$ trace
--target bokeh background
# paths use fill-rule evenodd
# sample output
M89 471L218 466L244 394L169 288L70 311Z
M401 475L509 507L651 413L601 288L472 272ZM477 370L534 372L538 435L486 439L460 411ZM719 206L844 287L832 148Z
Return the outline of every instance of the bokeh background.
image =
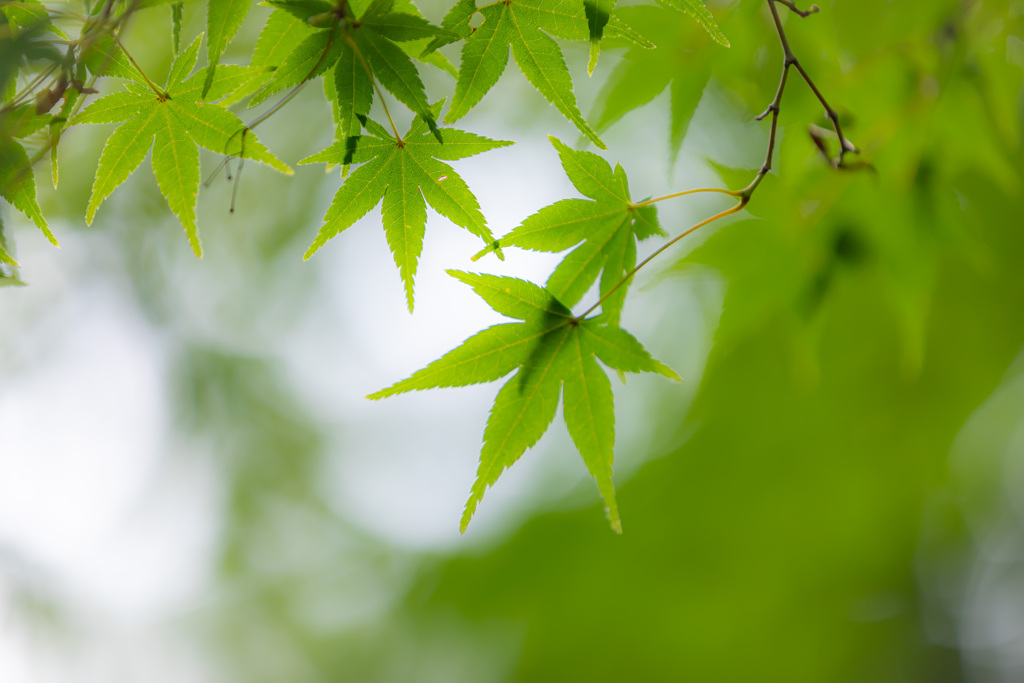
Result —
M0 681L20 682L623 681L1024 681L1024 95L1024 6L1014 0L818 0L823 11L806 19L783 15L794 50L837 110L870 169L835 171L822 161L807 126L828 124L810 92L793 74L783 102L776 166L745 211L693 235L642 272L630 296L622 324L685 378L681 385L642 375L617 384L616 478L625 534L610 532L595 488L560 422L490 491L465 536L457 528L495 386L417 393L374 403L361 398L424 365L499 317L443 270L475 268L543 281L558 258L523 252L470 264L476 240L432 214L411 316L374 210L305 264L301 259L340 180L320 167L298 166L293 178L248 165L230 216L231 185L220 178L199 196L203 260L196 260L145 167L114 193L87 229L82 218L99 152L112 127L74 128L61 142L62 179L55 192L38 172L42 206L63 244L59 251L6 205L4 231L29 286L0 288ZM717 47L691 20L653 7L624 6L622 17L659 44L654 53L608 46L592 79L586 76L587 45L562 44L581 102L626 170L635 196L655 196L697 185L743 186L762 163L768 130L753 119L773 97L781 65L780 49L764 1L709 2L732 48ZM498 86L459 126L518 144L457 163L498 235L554 200L575 196L545 135L577 142L577 134L510 65ZM315 84L260 128L261 139L291 164L330 143L332 123ZM163 76L170 51L170 10L165 6L138 13L126 36L128 47L148 72ZM726 206L721 197L701 195L659 204L664 227L672 234ZM243 64L269 9L255 6L225 59ZM450 96L454 82L444 72L423 70L432 99ZM186 37L203 31L204 5L185 5ZM448 7L435 0L420 7L437 22ZM218 162L204 156L204 177Z

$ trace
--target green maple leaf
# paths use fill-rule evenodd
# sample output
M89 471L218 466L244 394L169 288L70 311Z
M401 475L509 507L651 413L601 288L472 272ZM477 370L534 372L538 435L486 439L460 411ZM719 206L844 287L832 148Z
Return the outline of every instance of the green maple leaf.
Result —
M17 1L4 1L0 6L0 101L12 101L16 93L16 78L21 68L32 61L59 62L61 57L54 44L44 38L44 33L51 32L63 38L68 37L51 23L45 6L37 0Z
M656 0L661 5L688 14L717 42L725 47L730 47L730 43L718 26L713 16L707 8L702 0Z
M37 202L36 195L35 176L27 153L23 146L13 138L0 142L0 195L13 206L32 220L54 246L59 246L56 237L49 228Z
M652 357L636 339L603 316L579 320L552 293L532 283L514 278L449 271L451 275L470 285L497 312L522 322L499 324L483 330L452 351L406 379L367 397L377 399L414 390L461 386L494 381L516 372L498 392L485 429L479 467L460 525L464 532L487 488L529 448L536 444L552 422L561 394L563 415L568 431L602 495L612 529L622 533L612 480L614 441L614 407L610 381L595 359L619 372L654 372L679 381L679 375Z
M317 29L301 40L277 68L265 87L249 102L252 107L276 93L332 70L333 83L328 87L341 136L355 136L361 131L359 121L370 112L375 82L386 89L398 100L425 120L435 136L439 135L417 68L400 43L420 41L438 36L451 36L447 30L434 26L421 17L411 4L403 4L396 10L394 0L375 0L357 17L351 4L343 4L344 21L339 21L336 8L321 0L273 0L270 4Z
M545 285L547 290L566 305L575 305L601 273L600 290L602 297L612 292L602 303L602 310L612 324L618 323L629 281L612 290L636 264L636 242L661 233L655 207L631 201L625 171L618 164L613 170L606 160L593 153L571 149L554 137L548 137L558 151L564 169L575 187L589 199L565 199L543 208L498 241L494 242L474 258L511 246L538 251L559 252L576 246L556 268Z
M11 286L22 286L25 284L20 278L18 270L18 263L12 258L8 252L8 246L3 223L2 216L0 216L0 287Z
M670 128L671 156L674 161L711 74L711 46L706 39L701 40L693 23L680 21L679 7L672 9L644 6L621 9L623 15L656 45L655 49L630 48L614 68L600 91L592 116L597 130L602 132L627 113L648 103L669 86L670 92L671 123ZM710 20L711 24L701 23L721 44L729 46L707 11L697 0L686 0L686 4L700 5L701 13L694 10L693 14ZM674 7L668 0L662 4Z
M237 102L255 92L275 75L276 71L303 40L316 31L309 23L282 9L274 9L258 36L250 62L250 74L249 79L223 101L225 104Z
M201 92L206 79L205 68L186 78L194 67L198 54L201 35L173 61L165 88L159 94L152 89L129 82L127 91L113 93L96 101L74 119L75 124L123 122L108 139L102 151L86 214L87 223L91 223L99 206L142 162L152 146L152 168L161 192L182 224L194 253L199 257L201 253L195 217L196 198L199 185L199 146L217 153L258 161L289 175L291 170L265 148L236 115L221 106L201 101ZM225 96L248 77L245 67L221 67L207 95L212 99Z
M207 42L208 66L201 96L206 97L214 82L215 74L220 58L228 44L238 31L248 11L251 0L208 0Z
M645 44L644 40L610 14L611 3L603 0L591 10L577 0L508 0L477 8L473 0L460 0L442 21L442 26L465 39L457 85L446 121L454 122L470 111L496 83L507 63L510 49L521 71L536 89L599 148L604 149L605 145L583 117L576 103L572 81L560 49L551 36L574 40L590 40L592 44L591 71L596 57L596 47L604 33L625 37L639 44ZM476 13L483 15L483 23L473 30L469 24ZM431 51L443 44L444 40L436 40L426 48Z
M349 137L300 162L305 163L325 162L331 165L363 164L346 178L325 215L323 225L303 258L308 259L329 240L350 226L383 200L382 215L385 234L404 283L409 309L413 310L413 284L425 232L426 204L456 224L487 241L493 240L475 198L462 178L442 160L456 160L514 143L494 140L455 129L444 128L445 143L441 144L428 131L428 124L417 117L406 136L397 138L371 119L364 120L369 135ZM433 116L440 112L441 102L434 106Z

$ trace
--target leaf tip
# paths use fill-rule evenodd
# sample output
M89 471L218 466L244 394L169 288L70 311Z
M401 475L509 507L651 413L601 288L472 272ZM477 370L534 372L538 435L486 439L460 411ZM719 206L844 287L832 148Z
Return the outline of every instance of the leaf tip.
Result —
M307 261L317 252L321 245L314 241L307 249L304 254L302 260Z
M467 502L459 525L461 535L465 533L474 514L478 503L482 497L482 493L478 492L475 486Z

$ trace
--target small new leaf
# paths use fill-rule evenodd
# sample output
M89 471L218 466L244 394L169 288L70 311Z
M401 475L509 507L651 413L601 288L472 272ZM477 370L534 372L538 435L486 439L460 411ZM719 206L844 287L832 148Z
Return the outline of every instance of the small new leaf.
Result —
M451 352L401 382L367 397L377 399L413 390L459 386L494 381L515 372L498 393L486 425L477 476L459 526L464 533L487 489L544 435L554 416L561 394L566 427L605 501L606 513L613 530L622 533L612 478L614 446L614 406L610 381L595 359L600 359L607 367L624 372L655 372L678 381L678 375L652 357L630 334L609 323L606 315L580 321L549 291L525 280L449 270L450 274L471 286L496 311L522 322L499 324L478 333Z
M265 148L236 115L220 105L204 102L199 98L207 78L207 68L187 77L196 63L200 42L198 38L173 61L166 86L159 92L146 88L132 87L126 92L113 93L94 102L73 120L74 124L97 123L122 123L107 140L102 152L86 214L87 223L91 223L99 206L142 162L152 146L152 168L161 191L184 228L190 245L197 257L202 256L195 218L195 208L199 182L199 159L197 146L222 154L260 162L289 175L291 170ZM211 83L208 95L221 98L248 77L243 67L222 67Z
M610 324L617 326L629 282L612 291L635 265L637 241L661 233L655 208L631 201L626 176L620 165L613 169L602 157L589 152L573 150L552 136L551 141L558 151L564 170L577 189L589 199L562 200L546 207L531 216L507 235L486 248L481 254L500 248L512 246L538 251L558 252L577 245L556 268L546 284L546 289L567 306L575 305L601 274L600 290L602 296L611 293L601 305Z
M429 132L427 122L418 117L404 138L395 138L373 120L365 119L368 135L347 137L299 163L325 162L331 165L363 164L346 178L325 215L323 225L303 258L308 259L329 240L350 226L383 200L382 212L384 231L405 286L408 306L412 312L414 279L425 233L426 204L456 224L487 241L494 241L477 202L464 181L444 160L457 160L512 143L508 141L497 141L459 130L445 128L443 145Z

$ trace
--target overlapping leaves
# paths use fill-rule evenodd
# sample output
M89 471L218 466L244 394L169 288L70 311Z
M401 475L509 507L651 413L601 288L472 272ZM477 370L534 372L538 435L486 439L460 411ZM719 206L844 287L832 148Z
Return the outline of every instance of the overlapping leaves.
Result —
M57 239L49 228L37 202L35 178L28 152L19 139L30 136L46 126L50 117L36 114L32 106L21 106L0 112L0 195L14 207L32 220L52 244L57 245ZM5 253L0 253L0 260L14 265L13 259Z
M564 169L576 188L589 199L565 199L541 209L504 237L490 245L486 251L511 246L546 252L560 252L575 246L547 280L546 289L567 306L575 305L601 274L600 291L604 299L602 309L610 323L617 325L629 283L619 284L635 265L637 241L661 233L655 207L631 201L625 171L618 164L613 171L607 161L594 153L574 150L552 136L551 141L558 151Z
M711 50L715 46L698 34L692 23L682 20L678 6L673 9L645 6L623 8L622 15L656 45L655 49L630 48L608 76L591 117L597 131L602 132L630 111L647 104L666 89L670 88L670 155L674 161L711 74ZM720 42L725 40L707 10L700 6L704 13L696 13L712 23L701 23ZM679 3L667 1L661 4L671 7Z
M366 119L367 135L346 138L299 163L325 162L332 165L364 164L349 175L335 196L317 236L305 254L307 259L330 239L351 225L383 200L382 214L385 234L404 283L410 312L413 307L413 286L419 256L422 250L426 219L426 204L456 224L487 241L493 240L476 200L463 179L442 160L457 160L513 143L506 141L497 141L455 129L444 128L444 145L428 131L427 122L418 117L404 137L396 138L374 121Z
M355 136L360 132L359 120L369 114L376 82L411 110L423 118L435 135L439 136L418 71L412 60L399 44L442 36L453 36L449 31L434 26L417 14L411 5L404 5L396 12L394 0L373 0L358 17L351 3L343 3L340 8L321 0L274 0L269 4L293 17L292 23L280 17L274 29L286 44L307 32L277 68L266 86L251 101L250 106L257 104L276 93L333 69L332 92L341 136Z
M195 216L196 198L200 181L198 146L217 153L262 162L284 173L291 173L290 169L266 149L235 114L223 107L200 100L207 73L204 68L187 79L197 60L199 41L198 37L172 64L165 88L160 92L129 82L127 91L113 93L94 102L75 119L74 123L106 123L123 122L108 139L102 152L85 218L90 223L103 200L140 165L152 146L152 168L161 192L181 222L196 257L201 255ZM210 99L221 98L246 79L246 68L223 66L207 92Z
M604 23L591 27L583 3L578 0L513 0L493 3L477 9L474 0L461 0L448 12L441 25L465 40L457 85L446 121L454 122L470 111L495 84L506 66L510 49L521 71L537 90L598 147L604 149L605 145L583 117L577 105L572 82L560 48L551 36L572 40L591 40L593 31L597 33L597 41L603 35L617 35L644 45L646 41L620 21L606 13ZM483 23L473 30L470 23L478 12L483 18ZM428 50L435 49L449 40L440 39L428 45Z
M414 390L461 386L494 381L516 372L499 391L485 429L479 467L461 522L461 530L466 529L487 488L549 429L561 395L565 425L605 501L608 520L615 531L622 532L612 479L614 448L614 407L610 381L595 359L620 372L655 372L678 381L678 374L652 357L636 339L603 316L579 320L552 293L532 283L514 278L449 271L452 275L469 285L496 311L521 322L493 325L465 341L462 345L401 382L368 397L377 399Z
M59 57L54 45L42 39L45 34L50 33L66 38L65 34L55 27L50 20L45 6L36 0L26 0L19 2L0 2L0 100L5 104L0 110L0 196L31 219L53 245L57 245L56 238L49 228L37 202L35 177L28 151L20 140L38 132L49 123L50 117L37 113L35 105L15 103L16 80L22 68L34 61L57 61ZM15 261L6 251L4 242L0 238L0 262L15 267Z
M219 60L228 44L238 31L248 11L252 0L209 0L207 18L207 50L209 63L203 86L202 94L205 98L213 84ZM180 13L176 27L180 32Z

